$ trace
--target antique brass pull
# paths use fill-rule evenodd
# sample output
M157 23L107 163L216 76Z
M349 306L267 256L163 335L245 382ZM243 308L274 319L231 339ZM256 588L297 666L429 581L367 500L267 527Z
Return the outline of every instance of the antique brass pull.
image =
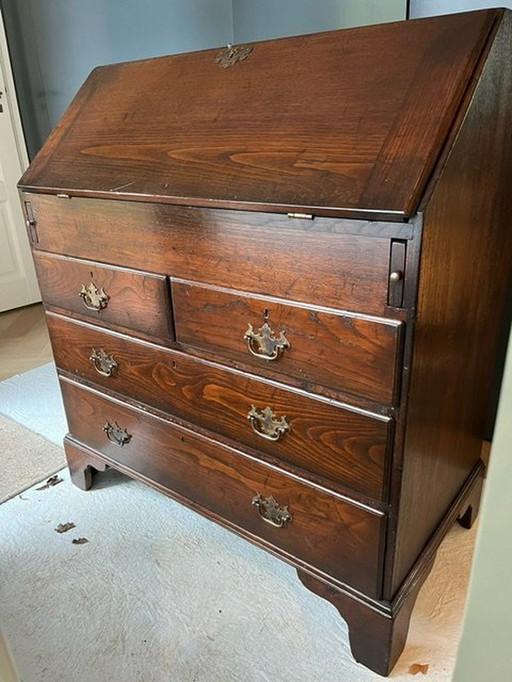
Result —
M284 415L278 420L270 407L268 406L261 410L252 405L247 417L251 424L253 431L259 436L268 440L277 441L290 431L290 427Z
M246 340L249 351L256 357L270 361L278 359L283 351L290 348L290 344L285 336L285 332L281 331L280 336L276 338L273 331L266 321L256 334L252 325L248 323L248 328L244 336L244 340Z
M287 506L280 507L274 497L272 496L265 498L258 494L252 499L252 505L257 508L260 516L264 521L276 527L284 527L285 525L293 520L291 515L288 510Z
M79 294L87 308L96 311L100 311L106 307L110 298L105 291L104 288L98 289L92 280L88 285L82 284L82 288Z
M116 422L111 423L107 421L104 426L103 430L106 434L108 439L117 446L122 447L130 442L132 437L126 430L121 428Z
M98 373L103 376L110 377L113 375L118 366L112 355L107 355L103 349L97 350L93 349L89 359Z

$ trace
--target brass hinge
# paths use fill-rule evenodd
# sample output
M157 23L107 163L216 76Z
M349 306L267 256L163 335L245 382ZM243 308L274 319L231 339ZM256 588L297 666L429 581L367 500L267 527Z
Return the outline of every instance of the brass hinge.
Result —
M289 213L287 214L290 219L303 219L310 220L314 219L312 214L304 213Z
M39 243L37 228L37 222L34 216L32 205L30 201L24 201L25 217L25 221L27 229L30 242L33 244Z

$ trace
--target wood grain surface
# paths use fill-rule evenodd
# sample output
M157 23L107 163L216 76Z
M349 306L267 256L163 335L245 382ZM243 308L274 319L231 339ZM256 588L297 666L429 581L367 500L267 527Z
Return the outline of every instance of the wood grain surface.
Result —
M240 292L221 290L192 283L173 280L171 284L177 342L224 354L228 360L232 358L252 365L257 373L278 372L284 377L294 376L302 380L305 387L311 382L354 393L387 404L393 403L397 392L397 371L399 364L403 323L396 320L372 319L344 314L329 310L295 306L276 300L244 295ZM250 323L256 332L264 323L268 323L277 338L283 331L290 347L282 352L276 360L269 361L251 354L244 336ZM255 342L253 350L262 351Z
M396 535L396 547L389 594L398 589L425 543L442 520L452 502L479 461L500 328L511 323L504 315L512 284L512 232L510 225L512 198L508 179L512 176L512 64L509 57L512 40L512 13L506 12L483 67L457 140L425 208L418 304L405 445L403 478Z
M189 431L64 380L61 381L71 436L110 460L168 491L184 498L203 509L218 515L276 550L315 568L372 596L377 596L385 518L383 514L350 502L249 458L235 450L224 447ZM280 506L288 508L293 520L280 529L264 521L251 501L257 494L267 497L273 496ZM119 447L108 440L103 430L106 420L117 423L132 436L127 446Z
M323 218L312 220L290 219L286 216L186 208L151 204L76 198L68 199L42 195L24 195L30 197L38 235L37 249L100 262L121 265L184 279L337 308L381 315L387 311L389 267L390 234L401 234L400 226Z
M386 496L385 479L388 463L387 451L392 432L392 420L360 413L255 378L195 359L185 354L162 348L122 336L106 333L84 324L73 323L55 315L47 315L57 366L61 369L202 427L266 454L275 459L336 482L347 488L380 500ZM285 416L291 430L275 442L267 440L254 432L248 419L252 406L260 410L270 406L278 419ZM90 360L92 349L103 349L118 365L111 377L99 375Z
M40 253L34 253L34 259L39 283L45 304L59 307L103 323L110 323L166 339L173 337L172 322L168 285L165 277L151 274L131 271L124 268L107 267L97 263ZM79 294L83 286L92 282L99 289L103 289L109 298L105 308L96 311L86 307Z
M324 212L362 211L386 213L398 219L413 212L444 141L495 14L487 11L302 36L253 44L249 56L228 69L217 64L218 49L102 67L94 70L52 137L20 182L24 188L132 198L139 200L268 210Z

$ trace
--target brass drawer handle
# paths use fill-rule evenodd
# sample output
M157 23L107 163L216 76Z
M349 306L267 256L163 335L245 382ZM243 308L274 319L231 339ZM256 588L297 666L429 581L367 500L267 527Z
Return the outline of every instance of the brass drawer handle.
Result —
M95 350L97 349L93 349L89 359L98 373L103 376L110 377L114 374L118 366L112 355L107 355L103 349Z
M276 339L274 332L266 321L259 329L257 334L251 324L248 324L248 328L244 336L246 342L250 353L256 357L269 361L278 359L283 351L290 348L290 344L285 336L285 332L281 331L280 335Z
M278 420L269 405L262 410L257 408L253 405L247 416L251 424L253 431L259 436L268 440L277 441L290 431L290 425L287 423L285 415Z
M252 499L252 505L257 508L260 516L264 521L276 527L283 527L293 519L286 506L280 507L274 497L272 496L265 498L258 494Z
M88 285L83 284L79 295L81 297L86 308L93 310L98 312L106 307L110 298L105 291L103 287L99 290L92 280Z
M106 434L108 439L117 446L122 447L130 442L132 435L128 434L126 430L121 428L116 422L111 423L107 421L104 426L103 430Z

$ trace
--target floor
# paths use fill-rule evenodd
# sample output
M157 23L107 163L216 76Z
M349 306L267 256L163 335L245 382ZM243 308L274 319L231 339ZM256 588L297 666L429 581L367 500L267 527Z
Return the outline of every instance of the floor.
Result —
M52 361L53 357L42 304L38 303L6 312L0 313L0 380L16 375Z
M332 605L303 588L291 566L146 485L111 470L101 474L88 494L71 484L67 470L58 473L62 483L39 491L40 484L1 504L2 548L0 555L0 607L5 637L24 682L169 682L383 682L383 678L355 663L349 650L346 624ZM413 613L407 644L389 682L450 682L452 676L463 613L475 533L455 524L439 549L433 570L422 588ZM69 533L54 532L59 524L74 523ZM413 678L414 670L428 666L428 671Z

